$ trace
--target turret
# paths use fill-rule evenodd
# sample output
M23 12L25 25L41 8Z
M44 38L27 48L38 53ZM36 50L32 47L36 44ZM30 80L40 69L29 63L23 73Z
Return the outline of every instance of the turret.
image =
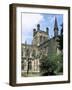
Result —
M34 37L36 33L36 29L34 27L33 31L33 35Z
M40 24L37 24L37 29L39 32L40 28Z
M49 34L49 29L50 28L46 27L46 33Z

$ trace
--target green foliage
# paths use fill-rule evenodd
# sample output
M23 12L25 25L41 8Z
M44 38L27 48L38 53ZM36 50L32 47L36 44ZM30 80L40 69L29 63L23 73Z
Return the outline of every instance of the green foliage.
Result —
M42 75L47 75L45 76L50 75L56 75L62 73L63 69L63 58L61 54L59 55L53 55L49 57L50 56L44 56L44 54L40 60L40 71Z
M58 37L57 43L58 41L59 43L59 47L58 45L59 50L63 50L63 35L59 36Z
M62 26L61 33L58 37L57 43L58 41L59 44L59 48L58 46L59 50L63 50L63 24L60 26Z
M63 55L61 54L56 57L58 58L57 61L58 66L57 71L59 73L63 72Z

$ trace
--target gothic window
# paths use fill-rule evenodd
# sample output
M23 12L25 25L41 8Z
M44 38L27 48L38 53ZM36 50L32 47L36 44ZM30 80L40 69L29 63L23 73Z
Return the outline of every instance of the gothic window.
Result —
M36 69L37 71L39 66L38 65L38 60L36 60Z
M36 54L36 52L37 51L33 50L32 55L33 58L35 58Z
M22 63L21 70L24 70L24 65Z
M43 41L45 41L46 37L43 37Z
M42 36L40 36L40 42L42 42Z
M32 63L33 62L29 61L29 70L33 69L32 68Z
M25 57L26 56L30 57L28 56L30 56L30 52L29 49L26 49Z
M21 64L22 65L21 68L23 70L25 70L26 66L27 65L25 60L23 58Z
M24 61L24 71L26 68L27 64L26 63L28 62Z
M21 65L21 69L24 70L24 60L22 58Z

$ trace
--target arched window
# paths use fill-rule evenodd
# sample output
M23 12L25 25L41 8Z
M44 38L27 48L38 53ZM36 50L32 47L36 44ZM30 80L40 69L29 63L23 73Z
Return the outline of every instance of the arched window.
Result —
M30 52L29 49L26 49L25 56L29 56L28 57L30 56Z
M32 63L33 62L29 61L29 70L33 69L32 68Z
M42 41L42 36L40 36L40 44Z
M34 49L32 52L32 56L34 59L36 55L36 51Z

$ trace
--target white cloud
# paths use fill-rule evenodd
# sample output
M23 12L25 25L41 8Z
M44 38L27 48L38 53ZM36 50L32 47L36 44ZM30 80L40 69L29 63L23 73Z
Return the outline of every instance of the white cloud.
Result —
M24 41L28 39L27 36L30 38L32 38L32 34L33 28L36 28L36 25L40 22L44 20L43 15L41 14L32 14L26 13L22 13L22 42L26 42Z
M23 13L22 16L22 27L24 32L24 29L30 30L32 28L41 21L43 20L43 16L40 14L27 14Z

